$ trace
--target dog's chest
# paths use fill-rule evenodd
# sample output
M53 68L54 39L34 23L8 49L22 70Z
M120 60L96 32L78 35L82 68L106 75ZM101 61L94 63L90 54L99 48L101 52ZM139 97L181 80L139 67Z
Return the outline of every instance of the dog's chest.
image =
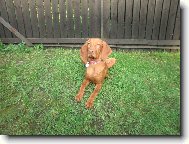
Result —
M106 63L98 63L100 64L96 64L90 65L91 66L87 67L86 74L87 79L88 79L94 82L97 82L102 79L106 76L107 68L105 64Z

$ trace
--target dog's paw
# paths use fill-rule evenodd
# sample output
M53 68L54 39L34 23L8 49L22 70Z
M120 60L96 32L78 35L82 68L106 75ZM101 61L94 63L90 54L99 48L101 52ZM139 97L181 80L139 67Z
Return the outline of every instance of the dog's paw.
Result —
M75 97L75 99L78 103L79 102L82 100L82 96L78 95Z
M85 105L87 109L94 107L93 106L93 102L91 101L87 101Z

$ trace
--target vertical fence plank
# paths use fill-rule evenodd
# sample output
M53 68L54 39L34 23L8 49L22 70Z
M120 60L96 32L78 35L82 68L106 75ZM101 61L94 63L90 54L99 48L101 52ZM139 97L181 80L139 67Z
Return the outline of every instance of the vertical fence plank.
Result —
M110 28L110 0L103 0L103 37L105 38L109 38Z
M133 15L132 30L132 38L134 39L138 38L139 34L139 20L140 6L140 0L134 0L133 11Z
M82 6L81 11L82 15L81 13L82 17L82 37L84 38L88 37L88 1L86 0L81 0L81 4Z
M46 37L45 24L45 19L43 18L45 18L44 14L44 10L43 1L41 0L36 0L36 5L38 13L38 24L40 36L42 38Z
M18 29L16 20L15 9L13 3L13 1L11 0L6 0L6 5L9 19L8 23L13 27L16 29ZM15 37L17 36L13 35L11 36Z
M110 38L117 38L117 10L118 0L112 0L111 3L111 25Z
M60 36L60 29L59 22L60 24L59 20L59 16L58 5L58 0L53 0L52 2L52 6L53 20L53 26L54 38L59 38Z
M51 9L51 5L50 0L44 0L44 4L45 14L45 18L46 32L46 37L48 38L52 38L53 37L52 26L52 18Z
M9 20L8 21L8 16L6 7L5 0L0 0L0 9L1 15L4 19L4 20L8 22ZM12 38L12 35L10 31L6 28L5 29L3 25L2 24L2 28L4 31L4 37L8 38Z
M101 8L101 4L100 0L92 0L94 1L89 1L89 18L90 16L89 23L89 37L100 37L101 34L100 31L101 30L99 26L100 24L100 16Z
M23 35L24 37L25 35L25 27L23 18L21 4L21 0L14 0L14 4L16 17L18 26L17 31Z
M70 38L74 38L74 26L73 15L73 11L72 0L67 0L67 22L68 28L67 26L68 30L67 28L68 36Z
M1 43L1 38L5 38L6 37L5 34L4 30L4 26L0 23L0 41ZM1 15L1 8L0 10L0 17Z
M141 39L145 39L145 34L146 26L147 18L146 20L147 14L147 8L148 0L141 0L141 5L140 14L140 18L139 22L140 20L139 24L140 22L139 27L139 38Z
M171 1L170 10L168 22L167 28L166 39L171 40L173 37L174 23L175 25L176 15L177 7L179 4L179 0L173 0Z
M163 0L156 0L156 4L154 18L154 22L152 32L153 30L152 35L152 39L158 40L160 25L161 17L161 13L163 6Z
M23 17L25 28L26 37L31 38L32 36L31 26L30 15L29 11L28 0L21 0L22 10Z
M93 33L95 35L92 37L100 37L101 35L101 25L100 27L101 23L101 17L100 19L101 15L101 1L99 0L95 0L94 11L94 16L95 24L94 22L95 29Z
M1 38L5 38L6 37L4 32L4 26L0 23L0 42L1 42ZM1 9L0 9L0 16L1 16ZM1 7L0 7L1 8Z
M66 0L61 0L59 1L60 9L60 27L61 37L66 38L67 36L67 32L66 28L67 30L66 16Z
M174 31L173 40L179 40L180 38L180 4L178 4L177 11L177 15L175 25Z
M133 4L133 0L126 0L126 7L125 22L125 38L127 39L131 38L132 34L132 16L133 10L132 12Z
M146 39L152 39L152 35L153 21L154 14L155 4L155 0L149 0L148 5L147 21L146 30Z
M4 31L4 27L1 23L0 26L0 38L4 38L6 37ZM0 40L1 43L1 39ZM1 15L0 14L0 16L1 16Z
M96 28L95 24L94 9L95 2L96 1L92 0L93 1L89 0L89 37L93 37L94 36L94 32Z
M161 22L160 29L159 39L162 40L164 40L166 35L166 31L168 18L169 11L170 5L170 1L172 0L164 0L162 14Z
M125 0L119 0L118 3L118 29L117 38L119 38L123 39L124 37L124 22L125 8Z
M30 12L31 23L32 27L32 33L33 37L38 38L39 38L39 34L38 21L37 16L36 5L35 0L28 0Z
M80 0L73 0L74 15L74 19L75 29L75 36L76 38L80 38L81 36L81 20L80 13L81 15L80 10Z

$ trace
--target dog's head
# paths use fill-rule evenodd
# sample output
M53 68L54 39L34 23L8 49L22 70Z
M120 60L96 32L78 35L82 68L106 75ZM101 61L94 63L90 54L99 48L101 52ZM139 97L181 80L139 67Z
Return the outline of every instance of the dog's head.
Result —
M110 48L106 42L101 40L102 39L94 38L90 38L89 40L85 42L85 44L81 47L80 54L81 58L83 63L85 64L89 61L102 60L108 59L107 58L112 52L111 48Z

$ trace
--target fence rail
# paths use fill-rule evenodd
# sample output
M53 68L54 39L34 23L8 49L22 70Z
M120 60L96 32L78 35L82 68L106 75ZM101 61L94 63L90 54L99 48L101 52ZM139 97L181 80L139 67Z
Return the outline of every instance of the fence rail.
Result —
M100 37L110 41L125 40L124 44L131 42L136 45L136 40L144 41L144 43L148 40L152 40L151 43L155 40L161 40L155 44L161 44L162 40L176 41L177 45L180 38L180 5L179 0L0 0L0 16L2 17L21 34L30 40L35 39L35 42L44 43L57 42L57 38L59 39L58 43L64 43L64 39L72 39L71 43L75 43L75 39L80 39L81 43L83 38L96 37ZM19 41L14 34L13 34L0 23L0 37L2 41L6 43ZM132 39L132 41L128 40Z

